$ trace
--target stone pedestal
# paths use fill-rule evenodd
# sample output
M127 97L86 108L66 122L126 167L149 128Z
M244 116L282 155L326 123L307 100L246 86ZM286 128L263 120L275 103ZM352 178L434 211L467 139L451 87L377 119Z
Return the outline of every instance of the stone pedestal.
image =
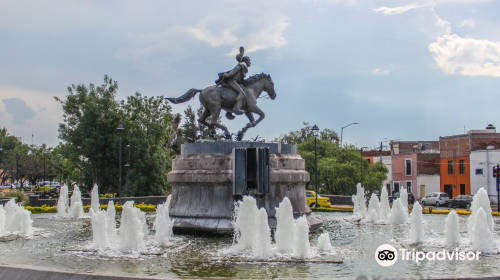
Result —
M258 208L264 207L268 214L270 227L274 229L276 225L275 209L285 196L290 199L293 208L295 219L305 214L313 231L322 225L322 221L313 217L307 203L305 192L305 185L310 179L310 175L305 169L305 161L296 152L295 146L275 143L243 142L207 142L203 143L191 143L182 145L181 154L173 160L172 170L168 175L168 180L172 185L172 195L170 207L170 215L174 222L174 232L192 232L226 234L233 232L232 222L235 202L242 199L242 196L234 196L232 182L232 148L270 147L270 190L268 194L254 195Z

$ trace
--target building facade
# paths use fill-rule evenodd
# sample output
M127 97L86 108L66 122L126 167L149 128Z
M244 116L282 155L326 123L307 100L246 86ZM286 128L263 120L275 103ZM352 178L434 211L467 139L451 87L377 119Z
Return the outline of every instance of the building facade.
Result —
M391 149L391 162L392 172L391 193L400 191L401 187L405 188L414 195L415 199L419 199L428 193L439 189L439 159L440 155L439 150L439 141L391 141L390 145Z
M483 130L470 130L465 134L443 137L439 137L440 147L440 162L441 166L440 191L448 193L452 197L463 194L475 194L482 186L486 189L491 200L496 202L496 192L495 181L492 175L492 167L500 162L500 134L496 130L494 126L490 125Z

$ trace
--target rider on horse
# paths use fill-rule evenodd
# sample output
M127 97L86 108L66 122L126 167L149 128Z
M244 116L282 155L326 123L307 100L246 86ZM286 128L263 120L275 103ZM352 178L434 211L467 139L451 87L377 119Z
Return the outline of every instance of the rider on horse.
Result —
M238 63L233 69L227 72L223 73L219 73L219 78L216 82L217 85L224 83L230 88L238 94L234 106L232 110L236 115L241 115L245 112L241 108L243 104L243 98L247 96L245 96L244 86L242 84L245 77L248 72L248 68L251 64L250 58L247 56L243 56L244 52L243 47L240 47L240 54L236 55L236 59Z

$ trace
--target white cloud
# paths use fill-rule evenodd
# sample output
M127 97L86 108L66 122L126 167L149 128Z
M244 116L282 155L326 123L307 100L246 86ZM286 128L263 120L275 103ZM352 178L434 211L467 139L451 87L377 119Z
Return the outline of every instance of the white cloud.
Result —
M383 70L379 68L377 68L370 71L370 73L374 75L388 75L389 73L389 71L387 70Z
M58 132L58 123L62 122L62 118L63 112L61 104L54 100L52 96L64 96L63 94L29 90L12 87L0 87L0 99L21 99L35 114L34 118L28 119L22 123L16 122L15 116L9 113L7 107L4 102L0 102L0 114L3 114L2 122L2 126L7 127L9 134L19 137L24 137L25 141L30 138L32 133L35 135L34 140L35 144L40 144L45 143L52 147L58 144L57 136Z
M253 23L254 29L257 31L248 33L242 32L242 29L248 29L248 26L243 26L240 24L229 24L226 26L219 26L215 28L210 28L206 26L214 26L206 21L201 22L197 27L186 27L186 30L197 39L209 43L212 47L225 46L230 46L232 49L228 55L233 55L238 53L239 46L245 46L245 52L248 53L271 48L279 49L288 43L283 34L289 24L289 20L284 17L278 17L271 21L261 21L262 19ZM243 34L245 35L238 36L238 34Z
M437 41L429 45L429 51L434 54L434 58L438 67L447 73L454 74L458 74L466 76L483 76L500 77L500 42L493 42L486 40L479 40L472 38L463 38L455 34L451 35L446 35L437 39Z
M414 3L404 6L395 7L389 8L391 7L382 7L373 9L373 11L382 13L385 15L389 15L402 14L409 11L413 9L424 7L424 6Z
M460 23L456 25L459 27L468 27L472 28L475 27L475 24L473 20L471 19L467 19L469 20L464 20Z
M436 24L443 29L446 35L449 35L451 32L451 27L449 22L440 18L437 14L434 9L434 5L433 7L432 5L431 10L434 14L435 18L437 22Z
M203 19L193 26L172 26L163 31L138 34L130 34L126 36L127 45L119 49L115 54L118 59L133 61L137 68L143 71L154 74L162 73L174 63L190 56L198 44L193 44L193 40L208 43L212 48L225 47L231 50L227 55L233 55L237 53L240 46L245 46L245 53L249 53L270 48L279 49L288 43L284 35L285 30L289 24L289 20L284 17L276 16L255 18L250 16L246 18L219 15L215 17L210 16Z

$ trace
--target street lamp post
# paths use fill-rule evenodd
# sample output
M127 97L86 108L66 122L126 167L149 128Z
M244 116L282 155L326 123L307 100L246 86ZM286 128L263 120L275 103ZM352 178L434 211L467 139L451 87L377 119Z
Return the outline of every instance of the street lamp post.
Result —
M343 136L343 129L354 124L360 124L358 123L350 123L350 124L345 126L341 128L341 145L340 145L342 148L343 141L342 143L343 138L342 140Z
M16 177L17 183L19 186L19 161L20 153L17 153L16 156Z
M318 181L317 162L317 138L319 130L319 129L315 124L312 129L313 134L315 138L315 174L316 194L316 198L315 207L317 207L319 206L318 201Z
M119 140L119 178L119 203L122 204L122 194L121 185L122 181L121 174L121 152L122 140L122 136L121 132L124 131L124 127L120 124L118 128L117 129L120 135Z
M44 147L43 153L44 155L44 170L42 184L44 184L44 182L46 174L46 160L45 145Z
M128 151L128 161L126 165L125 166L127 167L126 184L126 192L129 197L130 195L129 178L130 165L131 161L130 154L130 144L127 145Z
M360 182L362 187L363 185L362 186L363 175L363 157L362 153L364 148L368 148L366 147L361 147L360 150L360 179L361 177Z

